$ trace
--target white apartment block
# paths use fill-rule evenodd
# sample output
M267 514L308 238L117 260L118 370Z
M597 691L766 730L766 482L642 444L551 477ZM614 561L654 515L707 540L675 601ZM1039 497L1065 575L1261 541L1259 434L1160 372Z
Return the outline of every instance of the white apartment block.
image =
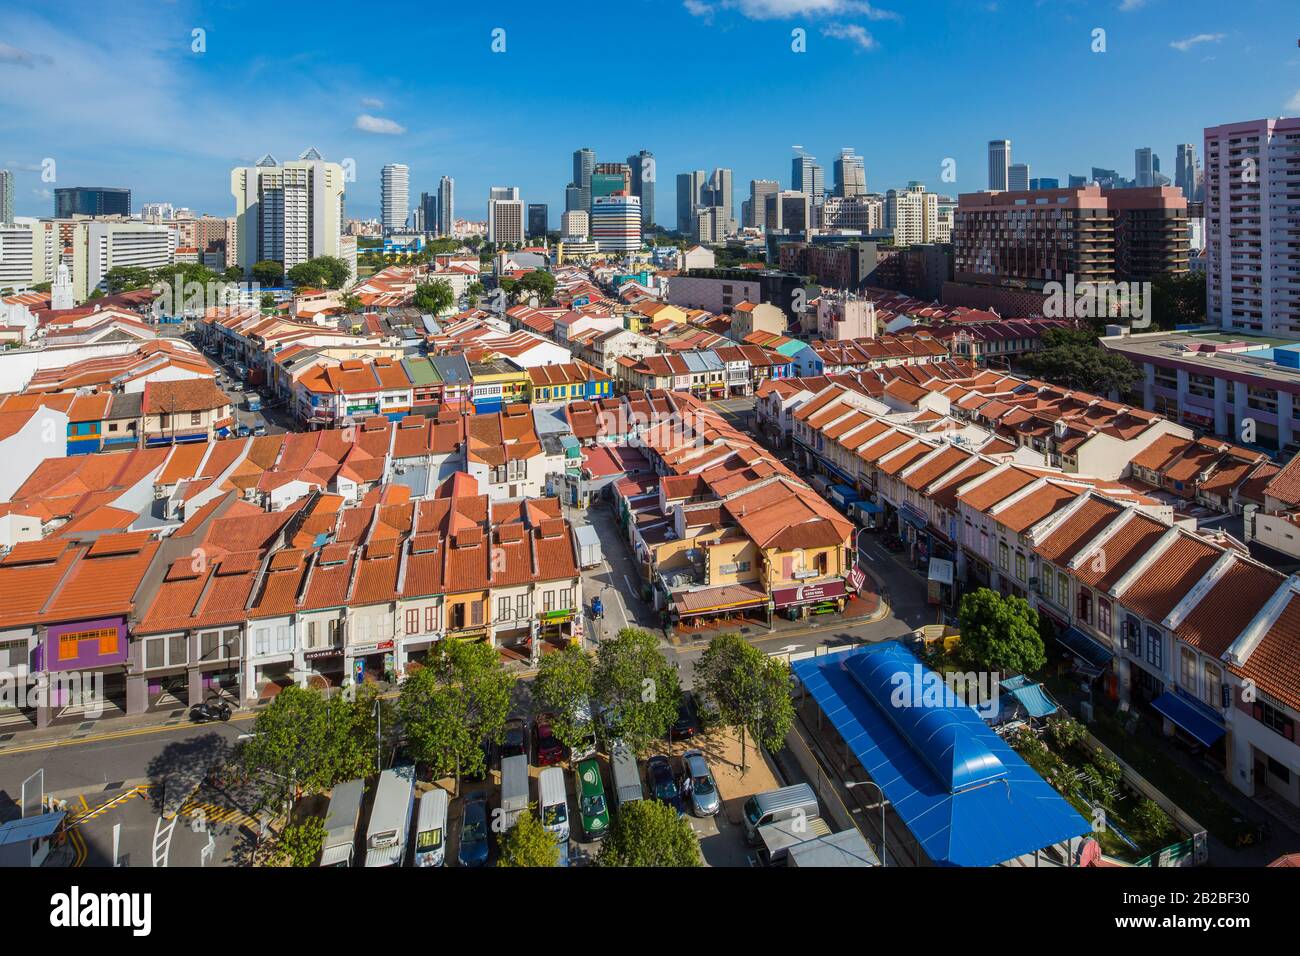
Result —
M585 241L589 236L589 217L587 211L574 209L563 213L561 219L561 230L563 239L574 238Z
M256 166L235 168L232 172L231 186L236 208L235 243L239 265L247 272L257 261L270 260L282 262L286 271L314 257L339 255L339 239L343 225L344 171L340 164L324 162L314 149L309 149L296 161L280 164L271 156L264 156Z
M922 185L914 183L904 190L890 190L887 194L885 204L886 225L894 230L895 245L902 246L939 241L938 194L928 193Z
M627 252L639 250L642 244L641 230L642 218L639 197L623 195L596 197L592 202L591 231L592 237L601 251Z
M385 233L399 231L405 228L410 213L409 204L409 167L403 164L388 164L381 169L381 224Z
M494 198L489 201L488 241L495 244L510 243L523 243L525 236L525 210L523 201L517 198L503 199Z
M105 289L104 276L114 267L131 267L151 270L173 263L176 249L176 232L165 224L148 224L122 221L78 220L74 226L72 236L72 277L74 298L79 303L84 301L97 289Z
M1296 211L1300 206L1300 118L1279 118L1231 124L1205 129L1205 196L1208 320L1224 329L1286 335L1300 334L1300 233L1296 228Z
M54 237L58 234L52 223L40 221L26 221L0 226L0 290L12 288L18 289L43 282L52 281L56 266Z

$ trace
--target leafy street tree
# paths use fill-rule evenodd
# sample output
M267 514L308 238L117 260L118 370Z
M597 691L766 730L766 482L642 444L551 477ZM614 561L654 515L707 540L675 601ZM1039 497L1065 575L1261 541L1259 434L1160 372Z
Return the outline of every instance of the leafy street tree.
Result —
M594 677L595 699L609 710L613 725L612 732L634 751L641 751L652 741L662 739L676 718L680 689L677 671L659 652L657 637L639 628L623 628L614 639L602 642L598 649Z
M1204 276L1189 272L1181 274L1159 274L1152 279L1151 291L1152 295L1151 314L1153 329L1170 330L1179 325L1199 324L1205 321L1207 313L1207 290Z
M273 309L276 304L275 296L272 293L266 292L260 296L260 307L263 309Z
M971 664L1004 673L1033 673L1041 669L1046 661L1045 648L1038 629L1037 614L1023 598L1004 596L987 588L980 588L963 596L959 607L960 645L964 657Z
M104 282L110 295L149 287L152 283L152 276L148 269L130 266L113 266L104 275Z
M419 284L416 288L413 300L414 306L423 312L436 315L444 313L452 308L456 300L455 294L451 286L446 280L439 279L431 282Z
M468 286L467 291L467 295L471 302L475 304L480 300L485 293L485 288L481 282L475 281Z
M273 862L279 866L302 867L313 867L319 858L326 834L323 819L312 816L300 823L287 825L276 840L272 855Z
M265 287L276 287L280 285L284 272L284 268L281 262L270 260L263 260L254 264L250 271L254 281Z
M552 728L559 741L570 748L578 744L589 728L581 726L574 720L579 708L589 708L594 689L594 666L592 658L575 643L570 643L560 651L543 657L533 687L533 696L544 708L555 713Z
M717 703L723 722L740 729L742 749L742 777L747 771L747 733L769 750L780 749L793 722L794 712L787 664L764 655L735 632L714 637L696 665L696 681Z
M312 260L322 271L325 286L329 289L339 289L346 285L352 274L350 265L341 258L333 256L320 256Z
M222 280L226 282L241 282L244 277L243 270L238 266L231 266L222 272Z
M517 817L515 822L498 840L499 855L497 865L503 867L555 867L558 863L558 847L554 837L530 811L524 811Z
M342 298L342 305L346 312L351 313L356 313L362 310L363 304L359 296L354 293L349 293Z
M604 838L596 862L598 866L619 867L702 867L698 838L686 817L680 817L670 805L654 800L642 800L624 805L615 817L610 833Z
M1101 346L1095 333L1086 329L1050 329L1042 335L1042 349L1028 356L1024 361L1025 367L1035 375L1060 386L1104 394L1115 391L1122 395L1132 388L1140 374L1134 365L1124 356L1108 351Z
M397 709L407 737L407 749L415 760L428 765L436 776L454 775L457 782L464 773L478 774L487 770L481 744L485 740L501 743L510 706L511 676L504 671L495 650L487 644L450 641L437 643L423 667L407 677L402 686Z
M269 708L258 715L253 728L253 737L243 745L241 761L246 771L266 778L264 801L271 804L326 790L341 781L363 775L376 765L376 753L379 743L375 738L372 714L376 697L373 693L362 689L351 699L341 695L327 699L318 691L292 686L282 690Z
M521 298L526 299L532 294L536 294L540 304L545 305L550 301L554 293L556 285L555 277L549 272L542 270L534 270L520 278L516 287L516 292Z

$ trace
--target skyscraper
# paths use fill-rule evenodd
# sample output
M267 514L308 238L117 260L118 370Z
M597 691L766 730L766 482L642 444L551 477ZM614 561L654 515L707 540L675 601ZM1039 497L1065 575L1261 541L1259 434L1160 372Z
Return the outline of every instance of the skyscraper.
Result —
M1190 201L1200 201L1201 172L1195 145L1191 144L1179 144L1176 149L1174 185L1182 189L1185 197Z
M437 234L439 233L439 208L438 195L422 192L419 207L421 214L421 222L420 226L422 231Z
M455 216L454 211L454 179L447 176L442 176L439 183L438 194L438 214L436 232L439 236L451 236L454 231Z
M733 207L734 203L733 190L733 174L730 168L715 168L709 179L702 196L704 207L715 207L721 209L721 227L724 232L730 230L734 224Z
M634 196L623 194L594 198L591 219L591 238L597 243L599 251L622 252L636 251L641 248L641 219L640 200Z
M653 153L643 149L636 154L628 157L627 163L631 170L632 178L632 195L637 196L641 201L643 232L654 226L654 214L656 167Z
M385 233L399 231L405 228L409 213L409 167L403 164L388 164L381 168L381 224Z
M693 235L695 231L694 221L696 209L703 204L703 192L707 182L708 174L703 170L696 170L691 172L678 174L676 184L677 231L685 235Z
M0 168L0 225L14 222L14 178L12 172Z
M833 162L834 185L834 195L841 198L862 195L867 193L864 159L853 153L852 148L842 148L839 158Z
M305 151L298 160L281 164L267 154L255 166L234 168L231 175L231 188L235 201L235 233L239 265L247 272L254 263L265 260L280 261L287 270L314 257L340 255L339 240L343 218L344 174L342 166L324 161L318 151L312 148Z
M1294 214L1294 155L1300 139L1300 118L1282 118L1233 123L1204 130L1207 318L1224 329L1292 336L1300 329L1300 287L1296 283L1294 269L1300 258L1300 237L1280 225ZM1246 412L1245 405L1238 405L1238 415Z
M895 246L904 246L937 241L938 227L938 195L925 190L924 185L913 181L906 190L889 190L886 195L885 208L885 225L893 230Z
M593 149L583 147L573 153L573 179L571 185L579 188L579 207L590 214L592 197L591 192L591 180L596 164L596 155Z
M1026 191L1029 189L1030 177L1030 164L1017 163L1010 166L1008 172L1008 190L1013 191Z
M545 239L549 226L549 213L547 203L530 203L527 207L527 227L528 237Z
M1137 187L1149 187L1155 185L1156 161L1151 147L1143 147L1135 150L1135 175L1134 180Z
M990 141L988 145L989 184L988 189L995 191L1006 191L1009 187L1009 174L1010 170L1012 145L1010 140L1003 139Z
M592 201L600 197L613 195L620 192L632 194L632 172L629 165L621 163L600 163L595 166L590 177L590 194Z
M749 212L749 221L745 222L744 226L765 229L767 224L766 214L767 206L767 197L781 191L778 181L765 180L751 180L750 187Z
M792 190L802 192L812 198L814 202L818 202L824 193L824 172L822 167L816 164L815 157L801 152L792 159L792 165L791 186Z
M519 199L519 187L490 187L488 206L488 241L498 244L523 242L525 237L525 211L523 202Z
M55 218L69 218L75 215L98 216L120 215L129 217L131 206L131 191L125 188L111 187L64 187L55 189Z

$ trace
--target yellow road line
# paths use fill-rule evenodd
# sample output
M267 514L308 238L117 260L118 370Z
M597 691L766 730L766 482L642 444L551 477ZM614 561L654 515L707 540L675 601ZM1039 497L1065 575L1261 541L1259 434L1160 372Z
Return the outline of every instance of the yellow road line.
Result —
M172 725L161 724L78 738L69 738L14 747L0 747L0 758L13 754L27 753L128 738L138 736L192 729L199 725L189 723ZM232 715L230 722L254 720L258 713L249 712Z

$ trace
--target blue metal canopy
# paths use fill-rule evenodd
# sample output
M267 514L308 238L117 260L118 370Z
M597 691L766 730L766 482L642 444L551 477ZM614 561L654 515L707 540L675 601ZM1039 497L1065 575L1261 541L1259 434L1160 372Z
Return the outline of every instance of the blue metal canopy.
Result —
M1032 717L1039 718L1054 714L1060 707L1047 693L1042 684L1031 681L1022 675L1018 675L1000 682L1000 689L1008 692L1013 699Z
M1113 655L1110 650L1077 627L1071 627L1063 632L1058 631L1057 640L1072 653L1086 663L1097 669L1102 670L1108 668Z
M1221 720L1212 715L1199 704L1172 692L1165 692L1152 701L1152 707L1205 746L1211 746L1224 736L1226 730Z
M1090 832L1090 824L942 682L942 677L924 666L899 642L887 642L858 650L794 662L793 670L929 857L936 865L991 866Z

